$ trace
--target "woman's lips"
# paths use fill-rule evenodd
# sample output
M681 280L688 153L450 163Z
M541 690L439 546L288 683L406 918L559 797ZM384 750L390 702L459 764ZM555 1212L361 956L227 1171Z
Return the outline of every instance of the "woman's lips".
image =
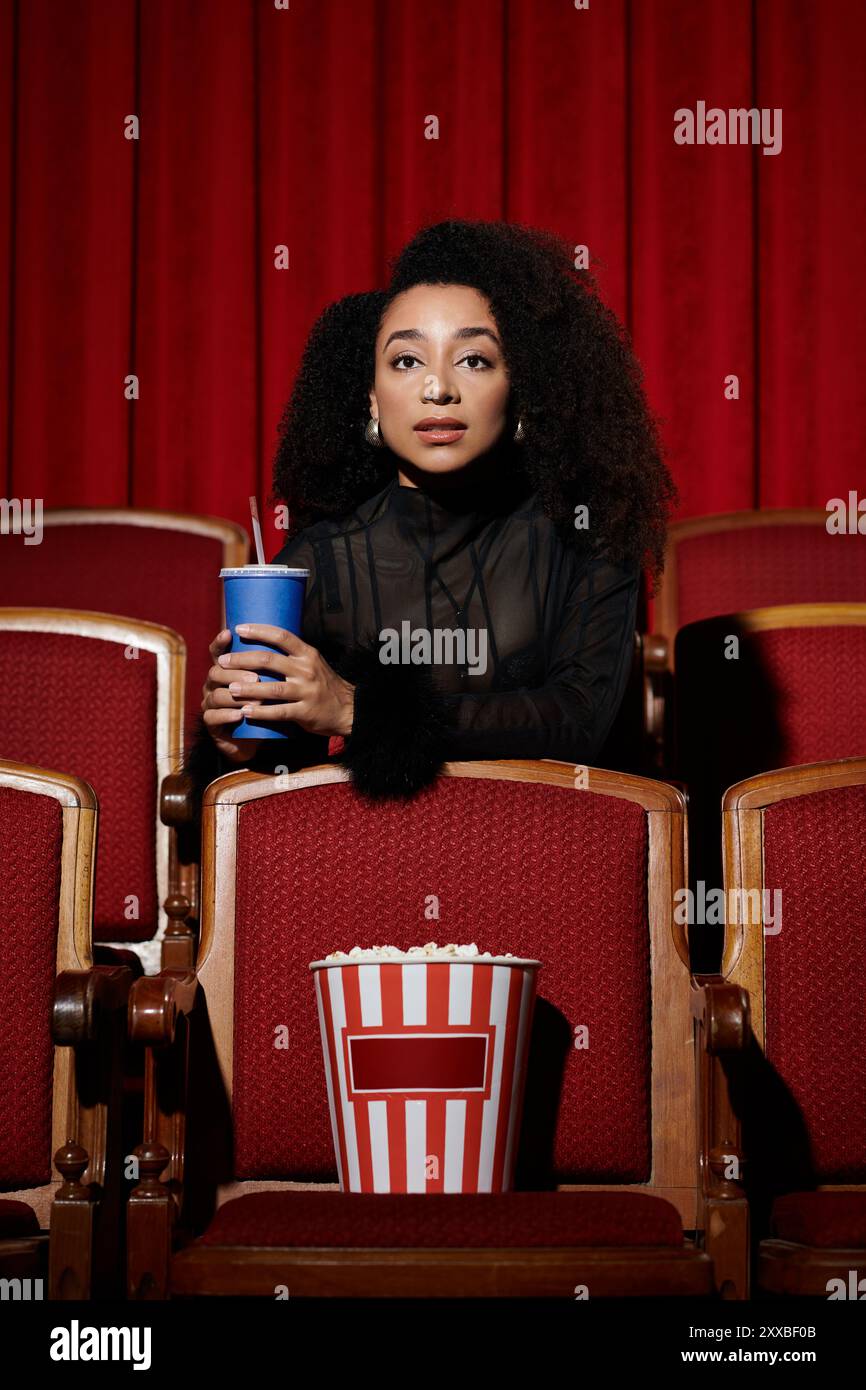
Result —
M415 432L428 444L450 444L460 439L465 432L466 427L449 425L445 426L422 426L415 426Z

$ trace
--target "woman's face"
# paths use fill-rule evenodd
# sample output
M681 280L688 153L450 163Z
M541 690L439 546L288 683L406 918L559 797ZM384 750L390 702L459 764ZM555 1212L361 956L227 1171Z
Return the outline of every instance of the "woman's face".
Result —
M380 435L387 445L409 469L397 469L400 484L417 486L420 475L439 476L458 473L499 442L505 428L509 381L498 333L487 299L470 286L419 284L399 295L389 306L377 337L375 381L370 394L371 415L379 420ZM418 428L432 419L446 422L443 430Z

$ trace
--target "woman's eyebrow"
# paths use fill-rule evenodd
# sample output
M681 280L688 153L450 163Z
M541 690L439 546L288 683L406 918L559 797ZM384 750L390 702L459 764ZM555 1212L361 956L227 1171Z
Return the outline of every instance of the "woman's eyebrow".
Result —
M455 341L482 336L490 338L495 345L501 348L501 344L495 333L487 328L479 326L474 328L470 326L458 329L452 337ZM426 335L416 328L391 332L383 347L383 353L394 339L408 339L414 341L426 341Z

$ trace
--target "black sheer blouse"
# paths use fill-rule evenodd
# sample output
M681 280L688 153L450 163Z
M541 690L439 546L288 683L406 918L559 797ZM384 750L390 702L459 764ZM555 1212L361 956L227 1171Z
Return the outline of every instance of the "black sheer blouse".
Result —
M411 796L434 778L444 761L478 758L554 758L587 765L597 760L624 693L632 659L640 568L623 569L607 560L603 548L587 544L584 554L562 540L537 497L515 482L484 492L466 490L444 502L420 489L400 484L396 476L379 492L339 521L321 521L289 540L272 562L310 568L302 634L356 688L354 728L342 747L291 725L289 741L262 745L250 767L305 766L331 759L347 767L358 790L369 796ZM200 739L192 764L200 782L230 768L212 752L210 764ZM389 629L401 660L397 665L381 661L379 647ZM420 650L421 662L406 661L421 632L430 634L430 650Z

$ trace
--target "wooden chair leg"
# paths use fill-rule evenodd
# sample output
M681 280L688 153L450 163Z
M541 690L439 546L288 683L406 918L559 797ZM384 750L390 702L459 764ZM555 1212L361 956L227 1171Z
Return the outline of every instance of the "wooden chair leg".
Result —
M127 1213L127 1295L132 1300L159 1300L168 1298L169 1272L176 1209L174 1199L168 1188L159 1180L170 1161L169 1152L160 1144L143 1143L134 1152L139 1164L140 1181L130 1195Z
M186 971L193 969L196 949L196 936L189 922L190 900L185 896L177 892L166 899L165 906L169 919L163 940L161 968Z
M131 1299L163 1299L168 1297L170 1264L177 1220L183 1201L187 1071L189 1048L189 1014L194 1008L198 987L195 975L166 971L162 976L139 979L130 999L130 1040L144 1045L144 1129L142 1143L133 1151L138 1163L139 1182L130 1195L127 1213L127 1293Z
M713 1259L717 1289L722 1299L741 1300L748 1297L749 1283L749 1208L746 1200L718 1200L709 1197L705 1204L706 1234L706 1249Z
M83 1184L81 1179L89 1163L89 1154L79 1145L71 1140L55 1154L55 1164L64 1179L52 1204L50 1222L48 1297L53 1300L86 1300L91 1293L94 1213L90 1187Z

